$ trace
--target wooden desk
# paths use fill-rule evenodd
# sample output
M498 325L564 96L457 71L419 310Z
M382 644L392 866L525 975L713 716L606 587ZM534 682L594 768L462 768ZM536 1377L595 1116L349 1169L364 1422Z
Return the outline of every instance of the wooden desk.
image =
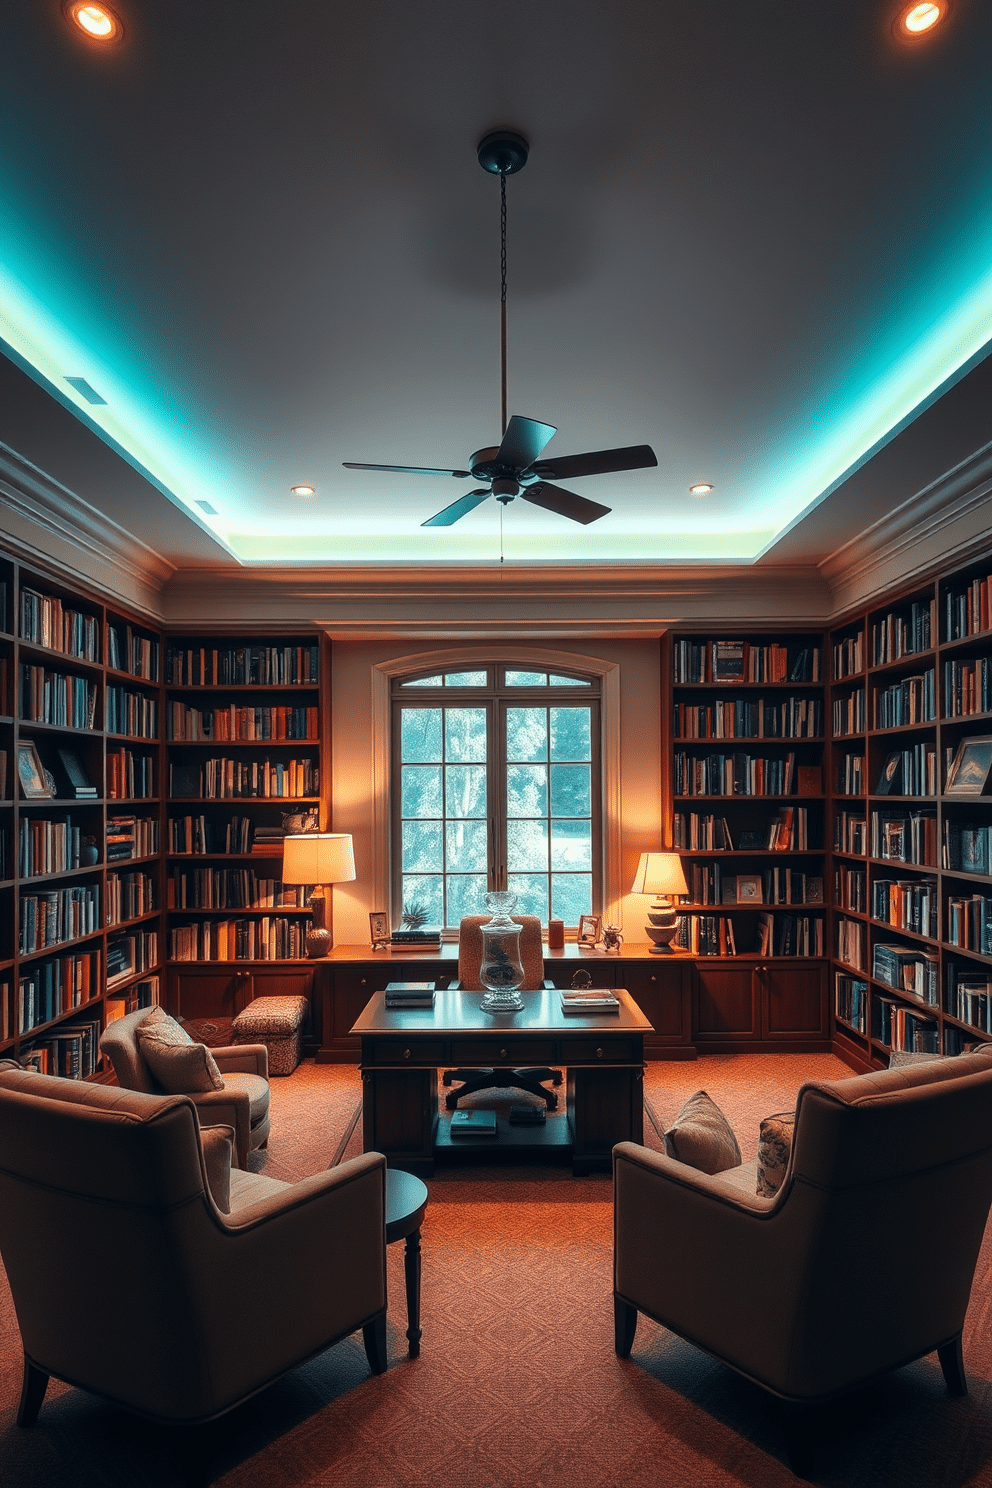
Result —
M624 989L616 989L621 1003L619 1014L565 1015L557 988L525 993L525 1008L521 1012L493 1016L480 1011L480 991L438 990L433 1009L386 1010L382 991L374 995L351 1029L360 1040L363 1084L363 1136L365 1149L383 1152L390 1164L429 1177L436 1161L481 1155L504 1160L571 1158L574 1175L610 1169L613 1144L623 1140L643 1140L643 1040L652 1027ZM438 1109L437 1070L448 1067L510 1068L544 1064L567 1068L566 1111L550 1115L544 1128L502 1126L497 1138L468 1143L450 1138L450 1116Z

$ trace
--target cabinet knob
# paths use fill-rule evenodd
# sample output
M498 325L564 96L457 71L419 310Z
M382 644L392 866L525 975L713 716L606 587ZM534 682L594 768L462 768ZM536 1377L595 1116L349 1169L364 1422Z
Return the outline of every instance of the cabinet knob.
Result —
M407 1060L411 1058L411 1050L408 1048L403 1051L403 1058Z
M651 983L657 983L657 976L652 974L649 979Z
M364 977L360 981L359 985L363 987L367 986L367 981Z
M506 1059L508 1056L508 1052L506 1048L502 1048L499 1052L499 1057L502 1059Z
M596 1057L602 1059L604 1056L604 1051L602 1047L597 1047L596 1052Z

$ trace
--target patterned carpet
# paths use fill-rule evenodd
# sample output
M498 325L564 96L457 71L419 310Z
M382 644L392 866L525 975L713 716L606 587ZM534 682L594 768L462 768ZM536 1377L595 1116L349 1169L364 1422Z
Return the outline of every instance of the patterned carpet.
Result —
M423 1353L417 1362L405 1358L402 1246L389 1247L390 1367L384 1377L370 1378L359 1338L348 1339L196 1437L197 1474L187 1480L179 1463L188 1434L151 1427L74 1390L52 1385L37 1428L22 1432L14 1426L21 1354L9 1295L0 1273L0 1481L4 1488L176 1488L186 1481L213 1482L225 1488L395 1488L566 1488L775 1488L796 1482L785 1464L779 1410L762 1392L650 1322L641 1321L631 1361L617 1361L612 1349L611 1186L608 1176L576 1179L560 1168L473 1168L466 1163L432 1179L424 1234ZM971 1394L962 1402L946 1397L935 1358L926 1359L834 1408L813 1475L824 1488L992 1488L992 1336L990 1330L992 1241L986 1238L964 1339ZM645 1085L648 1107L662 1131L691 1092L705 1087L729 1116L746 1159L754 1154L760 1117L789 1108L803 1079L841 1077L846 1068L831 1056L738 1056L652 1065ZM273 1127L269 1150L256 1158L261 1171L290 1180L318 1170L360 1149L360 1122L345 1141L361 1092L354 1068L305 1064L291 1077L273 1082ZM885 1279L862 1276L852 1256L850 1292L837 1303L849 1309L853 1328L869 1326L871 1290ZM150 1281L122 1257L122 1276L139 1290ZM659 1146L651 1120L645 1121L645 1141ZM926 1285L926 1257L920 1257L920 1285Z

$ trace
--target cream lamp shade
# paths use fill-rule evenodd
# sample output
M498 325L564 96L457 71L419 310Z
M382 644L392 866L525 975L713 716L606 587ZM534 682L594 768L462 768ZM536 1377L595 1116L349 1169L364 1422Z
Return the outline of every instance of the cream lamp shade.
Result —
M678 930L678 915L668 896L688 894L688 888L679 855L673 852L647 852L641 854L631 892L656 896L648 912L648 922L645 931L653 953L671 953L671 941Z
M287 884L315 884L315 891L311 898L313 922L307 937L307 956L314 959L324 956L330 948L331 937L326 925L326 897L318 891L322 885L355 880L356 876L352 836L348 834L328 833L286 835L283 841L282 881Z

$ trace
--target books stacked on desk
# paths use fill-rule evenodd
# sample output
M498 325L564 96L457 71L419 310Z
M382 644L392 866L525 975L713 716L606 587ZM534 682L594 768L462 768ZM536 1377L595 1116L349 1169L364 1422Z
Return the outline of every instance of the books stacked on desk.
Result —
M589 989L562 989L561 994L561 1005L564 1013L610 1012L619 1012L621 1004L612 989L587 988Z
M391 932L391 944L411 947L426 946L440 946L442 933L440 927L425 927L414 929L398 929Z
M496 1113L492 1110L468 1109L466 1110L456 1110L452 1115L450 1125L450 1137L462 1139L484 1137L496 1138L497 1132Z
M432 1008L434 1004L435 984L432 980L421 982L389 982L385 989L385 1005L387 1009L416 1008Z

